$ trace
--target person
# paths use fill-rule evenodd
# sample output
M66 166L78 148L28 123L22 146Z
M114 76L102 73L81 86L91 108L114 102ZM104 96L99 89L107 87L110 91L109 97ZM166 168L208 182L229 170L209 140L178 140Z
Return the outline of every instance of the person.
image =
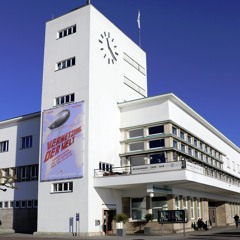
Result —
M238 217L237 213L234 217L235 222L237 229L238 227L239 215Z

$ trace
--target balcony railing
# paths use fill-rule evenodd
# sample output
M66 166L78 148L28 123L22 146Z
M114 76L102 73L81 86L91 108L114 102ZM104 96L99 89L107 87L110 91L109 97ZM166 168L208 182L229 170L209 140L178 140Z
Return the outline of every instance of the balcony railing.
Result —
M151 164L132 166L114 167L107 171L108 170L95 169L94 172L94 177L98 177L119 176L125 176L130 174L134 175L139 174L149 174L158 172L175 171L184 169L198 173L227 183L240 187L240 179L220 169L219 170L196 162L191 162L184 160L182 161L173 161L165 163Z

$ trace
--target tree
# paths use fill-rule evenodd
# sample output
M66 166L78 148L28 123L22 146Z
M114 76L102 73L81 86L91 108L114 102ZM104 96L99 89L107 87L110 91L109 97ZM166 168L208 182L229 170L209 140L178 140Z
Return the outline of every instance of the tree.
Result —
M9 175L7 176L3 176L0 171L0 190L5 191L7 191L7 188L16 189L17 187L15 186L16 176L12 175L14 176Z

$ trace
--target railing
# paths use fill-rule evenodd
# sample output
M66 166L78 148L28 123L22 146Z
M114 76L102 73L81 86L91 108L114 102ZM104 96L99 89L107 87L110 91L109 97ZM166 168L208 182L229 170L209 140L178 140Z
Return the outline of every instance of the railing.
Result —
M144 174L148 173L149 174L159 172L174 171L178 171L182 169L184 169L198 173L230 184L240 187L240 179L227 173L222 170L209 167L209 166L205 165L195 162L189 162L185 160L181 161L179 161L163 163L155 164L149 164L136 166L132 166L114 167L110 169L106 170L96 169L94 171L94 177L98 177L119 176L125 176L131 174L131 175L140 174Z

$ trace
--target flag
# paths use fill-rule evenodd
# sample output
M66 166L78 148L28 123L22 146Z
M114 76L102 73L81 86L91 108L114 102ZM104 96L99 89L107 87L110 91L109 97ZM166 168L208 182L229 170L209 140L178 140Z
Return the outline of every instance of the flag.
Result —
M142 28L140 26L140 10L138 10L138 18L137 16L138 29Z

